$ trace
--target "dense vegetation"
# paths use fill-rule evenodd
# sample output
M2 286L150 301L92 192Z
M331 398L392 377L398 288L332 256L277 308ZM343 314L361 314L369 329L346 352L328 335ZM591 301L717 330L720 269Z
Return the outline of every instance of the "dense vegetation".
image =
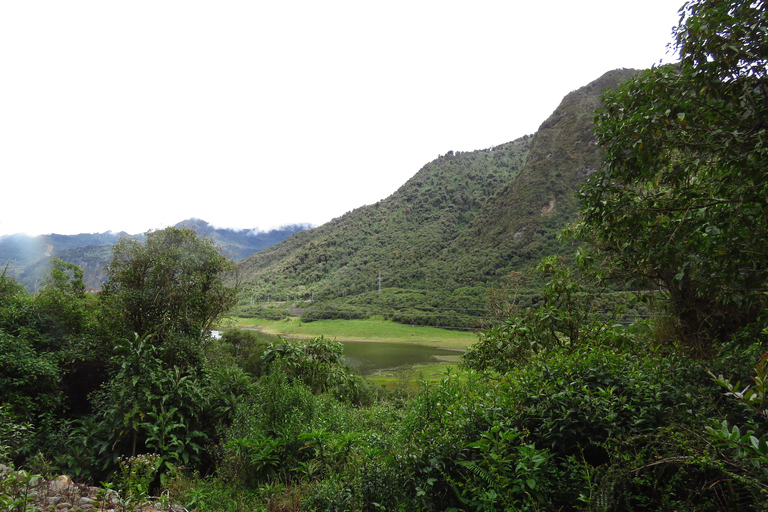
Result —
M204 331L235 299L226 274L233 269L206 241L176 228L150 234L146 244L120 243L107 270L109 284L98 298L85 294L80 269L58 261L44 289L31 295L7 275L0 276L0 461L41 473L64 472L120 489L129 508L154 494L202 511L288 510L733 511L765 510L768 499L768 321L766 253L758 234L765 231L767 69L768 53L764 42L768 16L763 2L698 0L686 3L675 40L681 64L639 74L605 96L596 129L607 160L582 189L582 221L565 233L586 244L572 260L549 254L529 271L539 288L536 302L517 302L515 294L497 293L489 308L505 318L486 328L464 357L461 367L436 383L387 390L373 386L344 366L340 344L328 339L262 341L254 332L227 331L220 340L207 339ZM628 280L657 287L647 298L654 317L623 327L607 314L600 290L614 280ZM16 482L31 482L23 472L0 476L0 501L9 510L24 510ZM631 222L646 223L647 230L626 229Z

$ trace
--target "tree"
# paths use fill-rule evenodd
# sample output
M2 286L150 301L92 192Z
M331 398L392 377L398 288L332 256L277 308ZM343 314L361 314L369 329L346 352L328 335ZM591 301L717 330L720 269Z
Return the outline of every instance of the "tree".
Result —
M52 267L44 288L35 298L40 311L40 318L45 324L45 332L52 336L62 337L67 335L82 334L87 330L89 313L92 309L90 300L86 292L86 286L83 280L84 272L76 265L56 258L51 261Z
M198 237L193 230L169 227L163 230L149 232L145 243L124 237L115 244L111 263L106 268L107 278L101 296L106 318L117 335L131 337L133 332L142 337L152 334L162 343L174 334L199 339L236 301L237 285L228 285L224 278L234 272L234 264L219 253L211 240Z
M712 339L723 337L750 320L764 307L768 265L768 84L765 77L768 72L768 16L763 0L695 0L684 4L672 47L680 53L680 64L647 70L603 97L604 105L595 118L597 138L604 151L604 163L582 189L582 220L574 231L608 261L614 276L636 285L658 288L665 292L677 321L680 336L702 351Z

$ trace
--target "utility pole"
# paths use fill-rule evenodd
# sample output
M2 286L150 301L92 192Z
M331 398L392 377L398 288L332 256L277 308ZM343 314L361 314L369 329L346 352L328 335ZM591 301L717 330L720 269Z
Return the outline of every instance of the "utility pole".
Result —
M382 290L382 282L381 273L379 270L378 279L378 293L380 294Z

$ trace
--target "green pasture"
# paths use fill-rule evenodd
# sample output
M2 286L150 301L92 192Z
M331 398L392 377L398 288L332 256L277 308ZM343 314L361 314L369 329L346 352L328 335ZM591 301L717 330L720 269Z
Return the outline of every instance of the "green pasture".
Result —
M243 329L257 329L269 334L277 334L288 337L313 337L322 336L340 341L376 341L407 342L430 345L439 347L463 350L477 340L477 335L474 331L451 330L427 326L412 326L374 317L364 320L320 320L306 323L293 316L279 321L259 318L236 318L230 319L224 327L235 327Z

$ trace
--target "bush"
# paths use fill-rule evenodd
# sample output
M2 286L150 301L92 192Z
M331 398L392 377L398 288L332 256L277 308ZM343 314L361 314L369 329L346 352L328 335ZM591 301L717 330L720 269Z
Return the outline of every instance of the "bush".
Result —
M236 365L254 377L258 377L262 375L264 368L262 356L270 343L268 337L256 331L237 329L229 329L222 333L220 339L213 341L207 351L209 358L217 358L222 360L225 365Z
M323 320L344 319L348 320L357 319L367 319L370 315L364 310L356 306L345 304L324 303L313 306L304 311L301 316L302 322L310 322L318 320Z
M358 385L359 379L346 364L343 358L343 345L339 342L322 337L306 340L290 340L282 338L268 346L263 353L262 359L267 371L274 373L279 371L290 379L301 381L311 389L313 393L321 393L328 392L339 398L356 402L358 398Z
M266 307L258 305L248 305L239 309L238 316L245 318L263 318L276 321L293 316L288 310L272 307Z

